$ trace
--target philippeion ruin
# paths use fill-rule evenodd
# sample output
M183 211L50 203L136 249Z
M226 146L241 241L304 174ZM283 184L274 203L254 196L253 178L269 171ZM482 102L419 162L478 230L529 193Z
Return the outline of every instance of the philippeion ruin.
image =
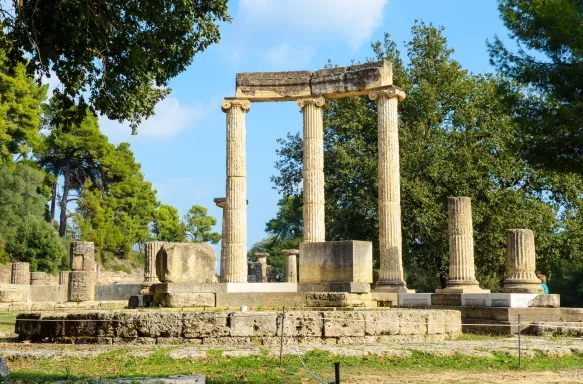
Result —
M214 200L222 210L222 241L219 256L209 244L154 242L146 243L144 273L131 281L106 276L95 262L93 242L73 242L70 249L70 272L60 272L58 280L49 280L44 273L30 272L28 263L13 262L10 284L0 284L0 311L19 311L15 330L21 340L111 344L117 343L227 345L277 345L287 331L302 344L369 344L408 340L428 341L455 339L463 332L485 332L489 330L509 334L517 333L515 322L520 315L524 330L535 330L539 321L562 322L583 322L583 310L561 308L558 294L544 295L536 274L534 233L527 228L507 230L507 275L502 293L494 293L482 288L476 277L474 258L474 234L471 198L452 195L448 203L449 276L445 287L430 293L420 293L408 288L404 279L399 144L398 104L406 98L405 92L393 83L391 62L381 61L315 71L239 73L236 77L236 94L223 100L221 106L226 122L226 196ZM257 261L248 261L247 167L246 158L246 115L253 112L253 103L294 102L303 114L303 206L304 240L298 249L284 249L286 271L281 283L273 281L268 252L256 252ZM326 241L323 115L328 99L365 96L376 103L378 114L378 222L380 265L378 280L373 282L373 242L357 240Z

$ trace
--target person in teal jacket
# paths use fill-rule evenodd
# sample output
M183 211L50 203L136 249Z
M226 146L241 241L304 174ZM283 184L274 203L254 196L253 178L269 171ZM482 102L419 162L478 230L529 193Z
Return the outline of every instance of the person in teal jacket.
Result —
M543 289L544 294L549 294L549 290L547 284L547 279L545 275L541 274L540 273L537 277L541 280L541 285Z

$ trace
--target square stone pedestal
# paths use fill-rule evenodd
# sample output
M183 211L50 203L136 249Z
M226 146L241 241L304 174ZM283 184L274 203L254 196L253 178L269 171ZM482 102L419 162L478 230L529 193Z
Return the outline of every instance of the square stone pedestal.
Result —
M299 262L299 283L372 283L373 276L372 269L372 243L365 241L336 241L332 242L321 242L303 243L300 245Z

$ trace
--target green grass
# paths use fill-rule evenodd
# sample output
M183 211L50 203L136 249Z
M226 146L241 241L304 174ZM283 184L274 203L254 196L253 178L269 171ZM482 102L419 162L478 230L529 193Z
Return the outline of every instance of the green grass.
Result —
M231 358L221 357L222 350L209 350L205 359L192 359L172 360L168 355L171 348L157 350L152 356L146 358L127 355L128 350L122 349L105 353L96 357L45 359L17 358L10 360L11 379L27 383L40 382L49 382L53 380L74 380L83 378L100 377L108 378L145 376L160 377L181 374L203 374L207 376L207 384L218 384L247 382L254 383L297 383L309 377L295 356L285 356L283 368L279 367L279 357L268 357L265 352L259 357ZM518 369L518 358L496 353L494 359L464 356L438 357L414 351L411 358L398 359L378 356L356 357L333 356L325 352L315 350L303 356L308 367L326 380L331 380L334 375L334 361L341 361L342 376L351 382L350 378L360 375L381 375L385 373L402 371L405 376L407 371L430 372L453 370L484 372ZM539 356L531 358L523 358L521 369L529 371L548 370L563 370L583 367L583 354L574 355L558 358Z
M14 313L6 313L0 312L0 334L7 333L13 333L15 328L16 314Z

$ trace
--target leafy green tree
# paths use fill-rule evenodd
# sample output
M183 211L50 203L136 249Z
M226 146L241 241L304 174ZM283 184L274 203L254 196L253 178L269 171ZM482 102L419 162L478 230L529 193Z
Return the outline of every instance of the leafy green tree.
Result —
M227 11L227 0L143 1L130 2L119 0L96 0L92 1L58 0L32 1L14 0L0 5L2 23L8 39L15 46L10 58L16 61L25 56L29 58L28 72L38 77L55 75L62 84L53 95L68 107L78 104L82 109L66 109L67 114L79 117L78 123L85 118L83 107L90 105L93 111L98 111L114 120L128 120L134 129L142 118L152 115L156 103L164 98L169 92L166 88L169 81L190 65L195 55L220 40L219 23L231 21ZM60 119L69 115L56 115Z
M77 200L84 186L89 181L95 186L102 186L104 168L100 165L113 153L114 147L108 141L106 136L100 132L97 118L85 108L85 117L80 124L57 124L46 127L50 130L48 134L42 137L43 141L38 147L36 154L39 164L52 175L53 191L51 202L51 215L54 215L55 202L58 198L56 184L59 177L63 178L63 185L58 203L61 209L59 223L59 233L61 237L65 236L67 228L67 221L70 216L68 208L69 202ZM54 122L53 116L63 113L63 104L54 100L47 112L49 116L46 121ZM70 191L77 191L77 196L70 196ZM77 109L82 107L72 107Z
M173 206L162 204L154 213L154 219L152 229L153 234L156 240L171 242L180 242L183 238L182 229L177 209Z
M519 134L522 138L519 148L529 161L549 169L583 174L583 158L582 154L583 140L583 77L581 73L583 69L583 3L579 0L499 0L499 8L502 20L510 32L510 37L517 42L518 48L515 52L508 49L497 36L489 46L491 63L500 71L514 80L520 85L526 86L526 97L516 97L514 88L517 84L506 84L504 97L514 107L519 127Z
M403 233L403 253L407 271L428 274L423 277L409 275L408 284L424 289L437 278L443 285L448 273L447 196L470 196L473 200L473 216L477 272L479 280L489 288L497 289L506 272L505 258L506 228L530 228L535 232L538 255L538 269L547 273L570 252L561 233L566 223L561 217L571 216L573 228L581 221L576 207L583 185L581 177L560 175L533 169L514 150L516 126L511 108L498 96L498 88L504 80L492 75L476 75L465 70L455 61L440 28L418 22L412 29L413 39L406 45L409 64L405 66L395 45L386 34L385 41L372 44L377 58L393 62L394 83L406 90L407 97L399 106L400 122L401 194ZM325 115L325 179L327 240L353 239L373 241L375 264L378 268L377 165L377 125L376 104L363 96L329 101L329 107ZM272 180L283 194L300 198L298 187L302 178L302 141L298 135L288 135L279 152L281 160L276 164L281 173ZM279 221L296 223L297 211L290 217Z
M40 171L22 163L18 163L13 166L5 165L0 165L0 241L3 245L3 261L13 260L30 262L32 270L55 272L57 268L62 267L63 260L67 255L66 247L55 231L44 219L46 203L46 197L42 194L44 174Z
M213 244L217 244L221 238L221 234L216 232L212 232L212 228L218 222L213 216L207 216L207 208L197 205L193 205L185 216L183 226L184 238L190 242L197 243L209 242Z
M9 47L4 35L0 32L0 163L11 162L14 155L25 157L29 152L31 148L38 144L38 133L40 125L40 105L46 97L47 86L36 87L32 78L28 77L26 73L26 65L22 63L13 64L8 61L7 54Z
M75 220L82 240L95 242L96 247L101 251L109 252L120 258L126 258L135 243L142 243L150 239L150 224L154 219L155 210L158 205L156 197L156 191L152 189L152 184L144 180L140 164L136 162L128 143L121 143L110 155L101 162L103 178L103 186L95 186L90 181L85 184L79 200L75 216Z

